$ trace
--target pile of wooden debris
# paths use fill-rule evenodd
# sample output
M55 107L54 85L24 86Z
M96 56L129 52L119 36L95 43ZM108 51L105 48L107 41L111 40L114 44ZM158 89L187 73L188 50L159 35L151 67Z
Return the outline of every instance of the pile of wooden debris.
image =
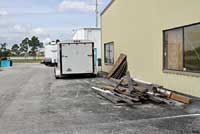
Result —
M130 73L127 69L127 60L126 55L122 54L121 54L114 66L113 68L107 76L107 78L116 83L116 86L106 85L102 87L92 87L93 90L99 95L114 103L115 104L119 104L123 103L131 105L137 104L148 103L146 102L160 103L164 103L172 105L175 105L177 101L178 102L185 104L189 104L192 100L189 98L183 95L176 93L165 88L159 85L153 84L139 80L138 80L131 78Z

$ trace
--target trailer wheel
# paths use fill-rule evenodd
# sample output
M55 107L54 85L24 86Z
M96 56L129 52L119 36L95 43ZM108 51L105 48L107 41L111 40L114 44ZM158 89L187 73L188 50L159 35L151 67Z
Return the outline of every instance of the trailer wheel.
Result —
M54 66L54 73L55 79L60 79L61 77L56 75L56 68Z
M55 73L55 79L61 79L61 77L56 75Z

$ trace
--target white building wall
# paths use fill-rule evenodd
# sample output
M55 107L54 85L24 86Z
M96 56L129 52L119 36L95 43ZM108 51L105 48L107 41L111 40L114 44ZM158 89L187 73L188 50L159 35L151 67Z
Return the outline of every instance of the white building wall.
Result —
M97 48L97 58L101 58L101 31L99 30L85 30L85 39L88 40L95 42L94 43L94 47Z
M85 33L84 29L80 29L82 30L78 30L74 35L73 40L85 40Z
M83 28L85 29L81 29L76 32L73 38L73 40L86 40L94 42L94 47L97 48L97 58L101 58L101 31L100 29L92 28Z

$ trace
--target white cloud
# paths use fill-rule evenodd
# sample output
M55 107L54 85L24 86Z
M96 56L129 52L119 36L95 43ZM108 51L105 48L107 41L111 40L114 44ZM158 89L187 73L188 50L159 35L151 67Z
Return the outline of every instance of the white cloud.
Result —
M60 12L68 11L72 11L87 12L91 12L95 11L95 5L91 5L86 2L80 1L69 0L65 0L63 1L59 4L58 9Z
M14 25L12 29L12 32L9 37L18 42L20 42L23 38L27 37L31 38L32 36L36 36L40 38L42 40L40 41L49 42L52 40L49 37L48 31L46 29L39 27L37 27L33 28L27 25Z
M27 32L27 29L26 28L21 26L22 25L14 25L14 30L17 30L15 31L23 33Z
M0 10L0 16L3 16L8 15L8 12L4 10Z
M42 42L45 44L47 44L52 41L51 39L47 37L48 38L45 38Z
M31 30L31 34L37 36L44 36L48 35L47 31L45 29L41 28L35 28Z
M9 23L5 18L4 19L0 19L0 26L7 26ZM0 14L0 16L1 16L1 15Z
M5 33L5 37L2 37L2 35L0 35L0 40L4 40L10 44L19 43L26 37L32 38L30 37L35 36L37 36L40 40L41 41L45 44L57 39L62 40L67 40L72 39L72 29L74 28L68 27L33 27L29 25L15 24L17 25L13 25L8 29L10 30L4 29L8 31L3 32ZM2 29L0 29L1 31L2 33ZM9 35L9 36L6 35L10 34Z

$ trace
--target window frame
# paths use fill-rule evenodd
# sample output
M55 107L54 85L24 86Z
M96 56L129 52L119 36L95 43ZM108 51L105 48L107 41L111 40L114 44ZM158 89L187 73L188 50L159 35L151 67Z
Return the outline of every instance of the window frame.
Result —
M185 28L197 25L200 25L200 22L196 22L198 23L195 23L187 25L177 27L169 29L163 30L163 54L162 53L163 57L163 64L162 62L163 66L162 65L163 69L163 72L170 73L175 73L187 75L186 74L197 76L195 75L200 76L200 70L199 72L195 71L182 70L169 69L165 67L166 62L165 49L166 45L165 47L165 33L169 31L180 29L181 29L183 34L182 33L183 39L183 44L182 51L183 59L182 57L183 63L183 68L186 68L184 67L185 63L185 52L184 54L185 50ZM166 51L168 55L168 48Z
M104 64L107 65L113 65L114 63L114 41L112 41L110 42L104 43ZM112 43L113 49L113 62L111 63L106 63L106 50L105 52L106 48L106 45L111 45Z

